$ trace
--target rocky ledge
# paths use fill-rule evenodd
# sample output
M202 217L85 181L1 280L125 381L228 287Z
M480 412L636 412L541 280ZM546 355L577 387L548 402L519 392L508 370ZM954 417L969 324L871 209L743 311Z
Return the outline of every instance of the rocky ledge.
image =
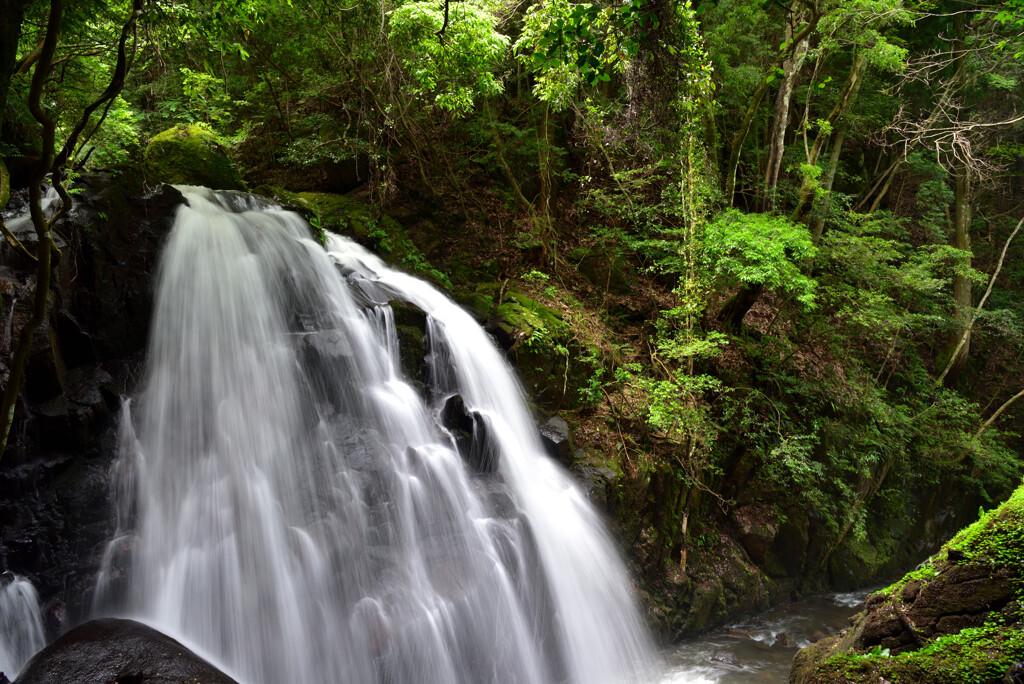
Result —
M830 684L842 682L900 682L904 684L954 684L959 682L982 684L1024 684L1024 484L1005 504L982 515L978 521L966 528L917 569L867 599L864 611L851 618L851 627L839 635L818 642L798 652L790 674L790 684Z

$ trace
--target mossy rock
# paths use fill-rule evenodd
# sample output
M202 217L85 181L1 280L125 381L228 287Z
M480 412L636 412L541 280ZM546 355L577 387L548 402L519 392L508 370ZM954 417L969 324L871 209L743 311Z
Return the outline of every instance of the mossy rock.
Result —
M1000 507L982 515L978 521L964 529L924 564L892 585L868 597L865 610L846 634L824 640L798 654L789 680L796 684L822 684L889 681L907 684L944 684L967 683L998 684L1011 681L1009 673L1024 660L1024 509L1024 485Z
M446 275L433 267L403 226L386 214L381 215L374 206L368 204L352 194L344 195L320 192L293 192L277 186L259 186L254 192L277 201L287 208L304 214L318 233L318 238L322 243L326 237L323 231L334 232L351 238L376 253L387 262L426 278L445 289L451 289L451 283Z
M148 145L145 156L145 171L150 182L176 184L202 185L215 189L243 189L243 183L226 150L211 131L196 125L174 126L155 136Z

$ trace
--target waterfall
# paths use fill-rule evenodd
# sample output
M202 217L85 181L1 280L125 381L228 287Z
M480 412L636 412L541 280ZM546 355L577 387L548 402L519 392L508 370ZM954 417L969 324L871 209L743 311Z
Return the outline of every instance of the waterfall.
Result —
M21 577L6 572L0 591L0 672L13 680L30 658L45 645L42 617L37 594L31 582Z
M180 208L160 265L147 365L140 393L125 409L113 489L118 500L118 537L110 544L99 579L95 612L135 616L180 639L247 684L294 682L482 683L633 682L651 678L652 652L632 598L628 577L598 516L569 477L545 456L515 375L492 342L467 313L427 283L397 271L346 238L330 235L326 250L312 240L302 218L247 195L182 186L188 205ZM392 300L420 310L426 317L424 380L416 385L403 375ZM454 429L452 414L469 427Z

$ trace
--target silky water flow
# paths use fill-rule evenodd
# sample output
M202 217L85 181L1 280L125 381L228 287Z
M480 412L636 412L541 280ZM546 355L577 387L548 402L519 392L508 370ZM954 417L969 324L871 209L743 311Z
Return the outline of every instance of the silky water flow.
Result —
M125 406L113 483L119 530L106 551L93 612L137 617L181 640L247 684L291 682L421 684L642 682L654 677L652 648L633 601L628 577L598 516L568 476L546 457L514 374L490 339L469 315L429 284L391 268L343 236L329 235L326 250L310 239L310 229L300 217L245 194L181 187L189 205L180 208L161 261L146 370L140 395ZM415 382L403 375L392 300L426 313L424 376ZM461 396L470 435L447 430L441 414L460 405L452 396Z

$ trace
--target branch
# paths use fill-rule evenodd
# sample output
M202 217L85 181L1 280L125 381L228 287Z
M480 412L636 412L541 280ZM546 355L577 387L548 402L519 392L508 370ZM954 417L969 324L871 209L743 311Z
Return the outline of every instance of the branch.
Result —
M1005 243L995 270L989 282L986 290L978 305L964 328L957 345L940 376L936 379L932 387L933 390L941 384L953 366L961 351L965 345L973 326L992 291L995 282L1002 268L1010 244L1024 224L1024 217L1021 218ZM997 413L1002 412L1002 407Z
M437 31L435 33L442 45L444 40L444 35L449 25L449 6L450 0L444 0L444 18L442 27Z
M117 49L117 59L110 83L95 101L85 108L79 121L68 137L62 149L55 159L52 166L54 185L63 200L64 207L61 212L70 210L70 199L59 183L59 171L65 164L77 145L79 137L86 127L94 111L102 105L113 101L123 89L129 61L126 52L126 45L129 37L133 32L137 19L143 12L143 0L133 0L132 10L122 29Z

